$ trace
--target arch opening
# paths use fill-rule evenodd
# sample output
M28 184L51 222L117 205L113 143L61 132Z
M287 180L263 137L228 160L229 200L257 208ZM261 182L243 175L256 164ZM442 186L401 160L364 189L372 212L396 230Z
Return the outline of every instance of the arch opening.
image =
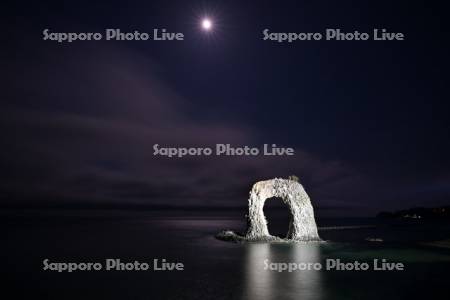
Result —
M282 238L286 238L289 231L289 225L292 219L292 215L288 205L285 203L281 197L272 197L266 199L263 207L263 211L266 218L267 226L270 235Z

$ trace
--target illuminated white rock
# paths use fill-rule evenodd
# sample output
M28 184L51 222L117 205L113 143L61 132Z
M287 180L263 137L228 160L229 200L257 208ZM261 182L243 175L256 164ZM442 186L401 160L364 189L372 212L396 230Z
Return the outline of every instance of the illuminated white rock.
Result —
M253 185L248 202L249 207L248 216L248 228L245 236L240 236L231 231L223 231L217 237L221 239L236 241L275 241L279 242L298 241L320 241L311 202L302 185L295 180L276 178L258 182ZM288 232L285 239L283 239L270 235L267 225L267 221L265 217L263 208L266 200L273 197L279 197L289 207L291 218Z

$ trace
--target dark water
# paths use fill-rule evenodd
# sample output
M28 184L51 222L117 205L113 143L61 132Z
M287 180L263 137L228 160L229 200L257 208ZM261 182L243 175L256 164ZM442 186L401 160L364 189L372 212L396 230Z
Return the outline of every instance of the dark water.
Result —
M2 273L3 293L12 292L13 298L48 299L320 299L428 299L447 296L449 280L450 250L422 245L423 242L449 238L448 224L432 223L403 222L388 224L372 219L330 219L318 220L319 226L329 228L334 226L371 225L376 227L343 230L333 229L319 231L320 235L330 242L309 244L249 244L241 245L215 240L214 235L222 229L243 230L244 226L243 220L228 216L198 214L187 217L134 213L109 214L98 212L85 217L69 215L11 218L3 218L1 235ZM62 273L42 270L45 257L54 262L103 262L107 258L120 258L123 262L132 261L150 262L155 258L164 258L170 261L182 262L185 266L185 271L81 271L70 273ZM310 271L280 272L264 270L264 261L275 262L325 262L327 258L340 259L344 262L358 261L362 262L385 258L389 261L405 263L405 271ZM286 221L270 218L269 229L273 232L283 232ZM385 241L381 243L364 241L368 237L381 238Z

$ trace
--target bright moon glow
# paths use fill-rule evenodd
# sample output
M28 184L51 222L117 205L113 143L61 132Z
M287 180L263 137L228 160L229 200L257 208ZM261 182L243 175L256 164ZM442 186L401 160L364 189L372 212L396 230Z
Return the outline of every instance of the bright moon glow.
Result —
M208 19L203 19L202 24L202 28L205 30L209 31L211 29L212 25L211 21Z

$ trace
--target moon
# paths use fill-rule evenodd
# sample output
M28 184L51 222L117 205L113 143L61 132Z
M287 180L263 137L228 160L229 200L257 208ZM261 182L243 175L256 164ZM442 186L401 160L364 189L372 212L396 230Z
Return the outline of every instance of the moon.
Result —
M203 19L201 24L203 29L207 31L210 31L212 28L212 23L210 19L209 18L205 18Z

